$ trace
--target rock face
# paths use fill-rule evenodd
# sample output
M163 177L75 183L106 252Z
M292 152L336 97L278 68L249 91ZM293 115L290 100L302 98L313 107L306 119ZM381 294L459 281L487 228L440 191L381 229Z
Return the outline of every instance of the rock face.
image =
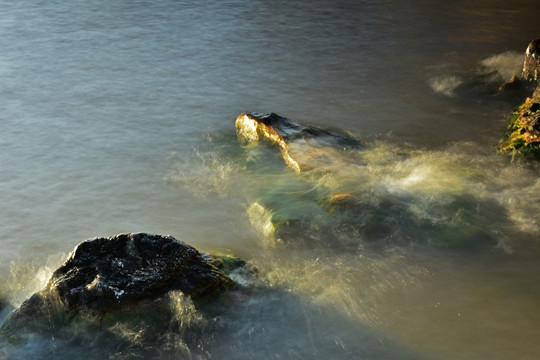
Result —
M360 143L350 135L317 128L280 116L274 113L267 114L243 113L237 117L235 124L238 137L245 144L257 143L261 138L277 145L280 149L284 160L287 165L298 172L302 170L314 168L313 163L320 162L316 167L322 168L328 154L335 160L340 157L337 151L359 147Z
M532 41L528 46L526 50L522 75L525 80L540 80L540 37Z

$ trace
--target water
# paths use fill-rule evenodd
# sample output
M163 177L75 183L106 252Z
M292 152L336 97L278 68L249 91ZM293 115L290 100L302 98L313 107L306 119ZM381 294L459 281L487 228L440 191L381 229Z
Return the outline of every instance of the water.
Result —
M195 358L299 358L530 359L540 357L538 314L540 181L538 164L514 160L495 151L516 101L476 93L463 95L456 90L480 64L507 76L520 71L522 54L530 40L538 36L538 1L442 2L240 1L226 2L134 1L0 2L0 208L0 296L16 306L40 287L76 244L88 238L140 231L173 235L204 251L230 253L243 257L258 268L270 290L263 290L221 315L223 331L207 336L215 327L187 307L177 315L187 323L194 321L204 340L195 346L178 347L178 355ZM353 166L325 176L295 173L284 164L277 149L265 146L242 148L235 138L234 119L243 111L273 112L318 126L351 132L368 144L367 150L351 155ZM313 205L313 197L353 191L375 210L364 222L372 232L343 227L320 229L320 209ZM274 214L304 216L303 234L276 236L267 217ZM35 358L48 356L48 344L37 341L8 355ZM476 246L444 246L451 240Z

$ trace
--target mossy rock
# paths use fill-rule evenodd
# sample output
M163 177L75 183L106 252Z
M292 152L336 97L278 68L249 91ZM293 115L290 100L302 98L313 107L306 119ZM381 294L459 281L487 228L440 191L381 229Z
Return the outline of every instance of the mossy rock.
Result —
M511 152L515 155L520 155L527 157L540 158L540 87L538 87L531 98L527 98L523 104L522 104L513 112L508 129L508 136L506 140L499 145L499 149Z

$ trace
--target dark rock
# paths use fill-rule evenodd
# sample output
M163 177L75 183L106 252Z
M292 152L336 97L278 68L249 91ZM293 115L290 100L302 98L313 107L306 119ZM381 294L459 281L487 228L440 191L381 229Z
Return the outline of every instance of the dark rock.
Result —
M504 81L504 79L498 71L489 69L484 67L479 67L454 89L453 93L459 96L484 96L488 95L491 96L499 94L499 90Z
M9 353L16 354L29 346L44 346L45 358L57 358L58 348L94 354L87 358L108 358L112 352L119 352L121 359L127 353L134 352L145 358L157 358L164 354L176 354L181 358L190 358L192 353L184 347L195 349L212 338L213 329L208 320L199 314L199 309L211 309L215 307L218 293L221 299L226 297L224 289L244 289L242 277L255 274L244 260L230 256L212 256L201 253L194 248L172 237L139 233L118 235L108 238L99 238L81 243L73 251L66 262L54 272L44 289L33 295L11 314L0 329L0 359L3 347ZM235 281L226 274L234 273ZM173 342L172 337L179 338Z
M223 289L232 284L231 280L210 263L209 259L192 247L171 237L145 234L120 234L110 238L101 238L83 242L77 246L66 263L54 272L45 290L57 292L64 306L71 311L106 311L140 299L159 296L171 290L179 290L191 297L199 297Z
M531 41L526 50L525 55L523 68L522 75L525 80L540 80L540 37Z
M522 82L520 81L518 77L514 75L514 76L511 77L509 81L504 83L500 86L498 90L500 93L515 92L519 91L521 92L526 91L526 88Z
M66 262L53 273L44 290L33 295L20 306L5 323L11 327L14 323L24 323L28 317L38 317L50 313L52 308L56 312L70 314L100 314L123 308L142 300L154 299L164 295L173 290L180 291L186 296L196 299L221 291L234 285L234 281L216 267L212 258L199 252L194 248L172 237L141 233L137 234L123 234L107 238L99 238L83 242L76 247Z

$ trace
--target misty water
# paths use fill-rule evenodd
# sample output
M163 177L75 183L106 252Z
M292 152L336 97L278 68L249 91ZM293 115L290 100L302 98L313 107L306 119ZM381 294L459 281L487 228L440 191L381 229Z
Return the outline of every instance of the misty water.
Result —
M498 152L497 146L505 133L509 116L522 99L479 91L459 91L477 71L496 71L504 80L520 72L526 45L540 34L537 0L457 2L349 1L25 1L0 1L0 298L15 307L42 287L76 244L87 239L131 232L167 233L207 253L233 254L247 260L260 273L253 290L227 299L208 312L180 299L173 317L186 331L169 333L167 358L232 359L532 359L540 357L540 262L540 164ZM242 112L277 113L322 128L336 129L360 140L363 148L329 157L328 170L297 173L285 164L277 147L263 142L249 147L237 141L235 118ZM92 335L75 344L46 335L0 349L0 358L140 358L145 354L92 347ZM361 200L356 212L329 212L319 206L321 199L352 192ZM137 333L119 325L113 331L124 343L137 342ZM273 225L276 218L293 223L282 232Z

